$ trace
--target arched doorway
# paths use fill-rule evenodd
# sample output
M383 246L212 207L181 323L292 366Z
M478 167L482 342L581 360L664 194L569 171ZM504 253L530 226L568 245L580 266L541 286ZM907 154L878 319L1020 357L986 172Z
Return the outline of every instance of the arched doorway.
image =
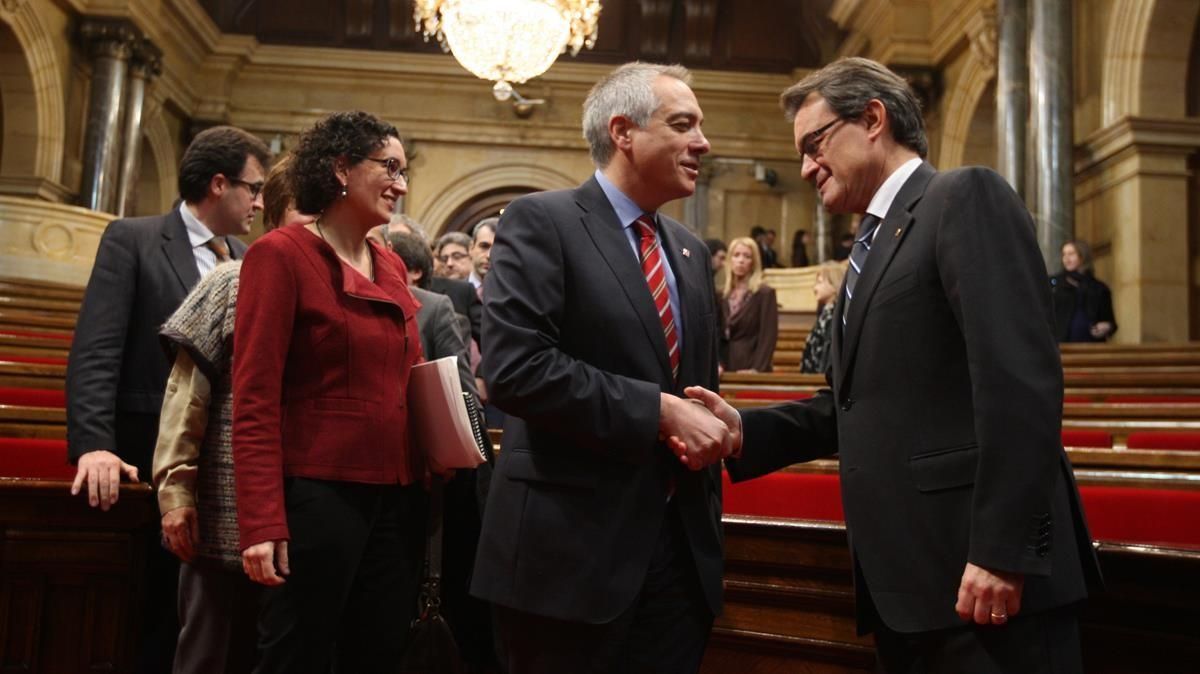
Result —
M473 197L456 210L447 221L445 228L438 234L453 231L461 231L469 235L477 222L486 218L499 216L503 210L512 200L529 193L539 191L537 188L524 186L495 188Z

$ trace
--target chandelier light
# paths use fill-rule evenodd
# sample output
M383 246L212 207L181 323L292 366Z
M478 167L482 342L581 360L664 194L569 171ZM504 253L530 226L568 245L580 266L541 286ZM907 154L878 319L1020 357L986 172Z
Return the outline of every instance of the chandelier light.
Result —
M596 39L600 0L415 0L414 19L427 40L435 36L445 51L452 53L462 66L477 77L496 82L493 92L497 100L506 100L514 94L512 85L522 83L545 72L564 51L576 55L582 47L593 48Z

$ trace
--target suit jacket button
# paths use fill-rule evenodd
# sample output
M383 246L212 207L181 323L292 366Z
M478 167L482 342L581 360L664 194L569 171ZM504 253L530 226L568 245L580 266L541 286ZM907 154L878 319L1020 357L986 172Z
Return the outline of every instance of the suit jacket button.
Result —
M852 397L847 397L843 402L840 409L844 412L849 412L853 406L855 402Z

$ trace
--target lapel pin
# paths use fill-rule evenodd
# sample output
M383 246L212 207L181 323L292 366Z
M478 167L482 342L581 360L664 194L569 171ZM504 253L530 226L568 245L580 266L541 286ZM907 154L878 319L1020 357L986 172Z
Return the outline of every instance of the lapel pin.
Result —
M894 237L894 238L898 238L902 232L902 228L898 227L895 232Z
M681 252L684 257L690 258L690 250L687 248L683 248L682 247Z

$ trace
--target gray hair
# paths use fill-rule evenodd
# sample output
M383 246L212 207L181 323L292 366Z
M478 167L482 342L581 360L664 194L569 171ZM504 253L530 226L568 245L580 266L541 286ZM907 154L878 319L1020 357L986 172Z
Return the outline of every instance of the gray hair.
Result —
M638 62L631 62L618 67L595 84L583 103L583 136L588 142L592 159L597 168L605 168L616 151L608 130L609 121L616 116L626 116L639 127L646 126L654 112L661 104L653 90L654 81L661 76L670 77L691 85L691 74L685 67L677 65L666 65Z
M784 91L779 99L788 119L792 121L811 93L819 94L840 118L855 119L862 115L869 101L878 99L887 111L894 140L925 158L929 151L920 104L910 85L901 77L880 63L860 57L847 57L834 62L810 74Z
M472 243L471 238L461 231L452 231L444 234L438 238L434 247L435 253L440 255L443 248L449 244L456 244L462 246L464 250L469 251Z
M401 213L394 213L389 223L385 232L390 235L394 226L401 225L407 228L414 235L424 242L428 242L428 237L422 224L405 214Z
M478 240L479 234L483 229L490 229L494 235L499 221L499 217L490 217L482 220L477 223L472 230L472 242Z

